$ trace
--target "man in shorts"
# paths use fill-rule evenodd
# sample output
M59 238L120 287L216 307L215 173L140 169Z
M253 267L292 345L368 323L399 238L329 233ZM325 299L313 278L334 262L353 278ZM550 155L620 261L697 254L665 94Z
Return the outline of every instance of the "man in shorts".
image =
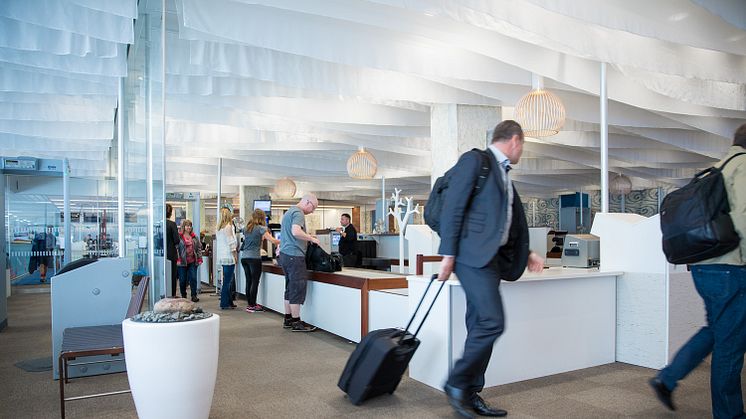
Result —
M283 327L295 332L308 332L316 330L316 326L309 326L300 320L300 307L305 302L307 282L309 274L307 270L305 257L308 241L319 245L319 239L305 232L305 215L312 213L318 207L318 199L312 194L307 194L295 206L291 206L281 219L281 237L279 263L284 272L286 281L284 298L285 312Z

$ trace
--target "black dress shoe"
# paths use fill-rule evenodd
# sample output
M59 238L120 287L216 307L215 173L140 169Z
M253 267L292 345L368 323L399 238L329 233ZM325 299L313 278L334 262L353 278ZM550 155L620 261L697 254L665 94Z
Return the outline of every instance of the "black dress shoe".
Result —
M667 388L666 385L658 378L656 377L649 380L649 384L653 389L658 399L670 410L675 411L676 409L672 401L672 391Z
M498 417L503 417L507 416L507 411L502 409L498 409L490 407L479 395L474 395L472 402L472 408L477 414L481 416Z
M474 418L474 415L470 411L469 400L471 397L471 393L447 384L443 387L449 403L458 415L465 418Z

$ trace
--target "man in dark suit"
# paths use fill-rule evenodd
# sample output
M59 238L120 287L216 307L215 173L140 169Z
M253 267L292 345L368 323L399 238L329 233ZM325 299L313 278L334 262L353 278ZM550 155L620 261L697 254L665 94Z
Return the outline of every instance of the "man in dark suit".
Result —
M170 219L173 213L173 208L171 204L166 204L166 257L171 266L171 297L176 298L177 260L177 252L176 247L180 240L177 226L175 222Z
M455 363L444 389L454 410L463 417L472 418L474 413L484 416L507 416L506 410L491 408L478 394L484 386L484 375L490 359L494 343L504 330L503 308L499 287L501 279L514 280L521 276L527 265L530 271L541 271L545 260L528 249L528 228L520 199L510 180L510 164L517 164L523 151L524 138L522 129L516 121L506 120L495 126L492 142L486 151L490 168L488 178L470 201L469 197L477 184L483 160L480 151L471 151L462 155L451 174L442 209L439 253L444 256L439 273L439 280L447 280L452 272L456 273L466 296L467 309L466 314L467 337L462 358Z
M351 217L348 213L343 213L340 218L341 227L337 227L335 230L341 234L339 242L339 253L344 256L348 255L355 252L356 248L355 248L357 240L357 230L351 222Z

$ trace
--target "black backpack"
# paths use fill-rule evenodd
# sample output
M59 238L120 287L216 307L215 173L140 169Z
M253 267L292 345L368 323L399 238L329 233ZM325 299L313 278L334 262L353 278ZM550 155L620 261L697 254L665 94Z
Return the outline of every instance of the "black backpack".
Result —
M451 175L456 166L454 166L435 181L433 188L424 209L424 219L426 224L436 233L440 233L440 221L445 191L448 187ZM470 200L480 192L485 183L490 171L489 156L490 151L475 148L470 151L476 152L480 155L481 159L480 173L475 186L470 195Z
M694 263L726 254L739 246L740 239L730 216L730 208L722 174L722 168L735 157L746 153L738 153L726 160L720 168L711 167L696 174L690 183L666 196L661 205L660 217L663 251L668 261L674 264L685 264Z
M307 269L315 271L328 272L342 271L342 256L337 253L329 254L318 245L309 242L306 254L306 261Z

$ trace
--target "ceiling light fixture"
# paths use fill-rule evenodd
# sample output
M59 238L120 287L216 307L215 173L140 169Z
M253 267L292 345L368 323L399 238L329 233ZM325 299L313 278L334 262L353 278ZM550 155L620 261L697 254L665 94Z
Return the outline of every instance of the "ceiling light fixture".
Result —
M563 126L565 121L565 108L561 100L554 94L543 88L543 80L540 76L532 75L532 84L534 89L521 98L517 103L515 109L515 117L517 121L522 126L525 136L532 137L545 137L557 134Z
M625 195L630 193L632 189L632 183L629 177L622 174L618 174L610 181L609 188L612 193L617 194Z
M357 152L350 156L347 162L347 172L350 177L358 179L371 179L377 174L377 161L373 155L362 147Z
M287 177L277 180L274 191L279 199L289 199L293 198L296 192L296 185L294 181Z

